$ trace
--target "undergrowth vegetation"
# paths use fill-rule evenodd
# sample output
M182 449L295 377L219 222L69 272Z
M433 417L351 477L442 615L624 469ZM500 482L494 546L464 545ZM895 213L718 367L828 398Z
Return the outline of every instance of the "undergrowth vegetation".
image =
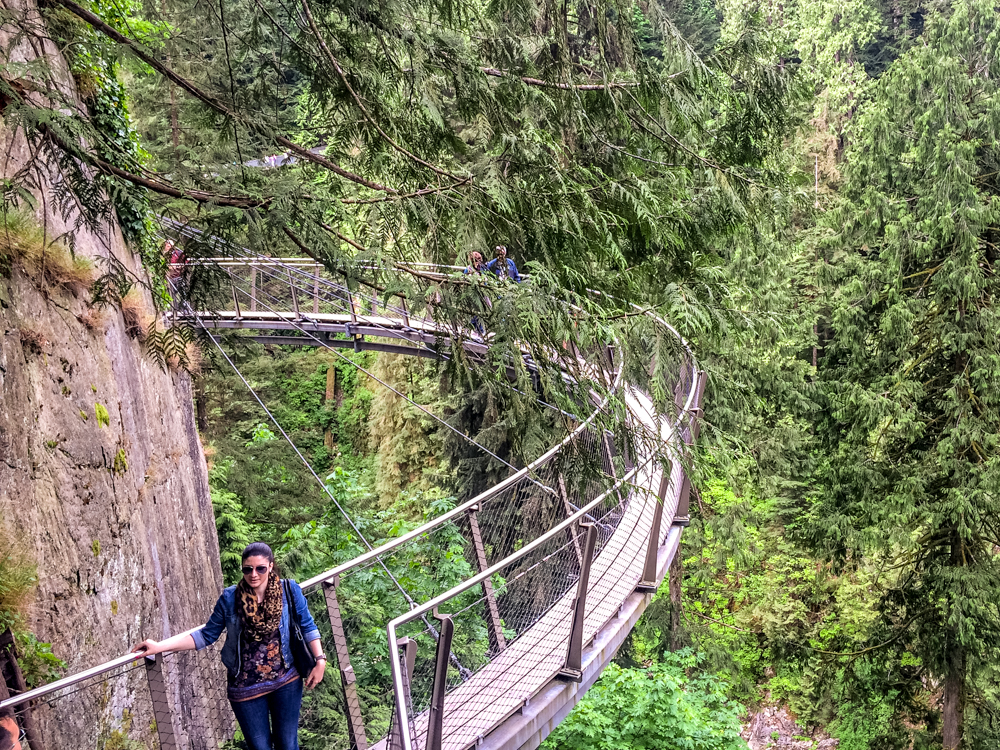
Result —
M10 630L14 636L19 665L29 687L35 687L58 677L64 663L51 653L51 645L39 641L28 627L28 616L37 583L36 570L23 541L0 521L0 633ZM0 499L0 518L2 520L5 500Z
M85 294L97 277L94 264L90 259L75 253L42 225L27 210L16 210L9 208L0 211L0 273L7 274L14 264L43 288L60 288L78 296Z

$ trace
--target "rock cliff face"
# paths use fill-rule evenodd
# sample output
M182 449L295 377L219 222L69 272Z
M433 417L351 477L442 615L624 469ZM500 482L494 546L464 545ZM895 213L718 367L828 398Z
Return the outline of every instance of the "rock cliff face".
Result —
M111 307L99 312L88 307L88 294L55 286L15 262L0 270L0 520L25 542L38 566L39 585L29 620L33 630L75 672L124 654L142 637L158 638L196 626L207 619L223 583L204 458L195 426L189 374L159 368L129 334L122 312ZM138 669L86 684L80 692L36 709L42 724L46 750L101 746L111 737L145 746L155 729L142 666ZM83 230L76 231L76 253L96 260L112 254L141 279L145 274L112 224L102 236ZM176 660L166 662L167 693L173 712L190 713L201 699L200 678L186 673ZM73 216L65 220L52 204L54 176L39 170L37 219L50 238L72 230ZM0 176L8 177L29 162L29 151L22 135L6 130L0 118ZM214 663L202 658L199 664L220 678ZM181 747L188 746L183 725L177 724Z

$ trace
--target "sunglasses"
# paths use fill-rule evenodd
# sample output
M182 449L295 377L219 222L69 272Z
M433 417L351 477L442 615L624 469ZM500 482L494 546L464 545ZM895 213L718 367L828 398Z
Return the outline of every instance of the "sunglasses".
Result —
M255 567L251 566L242 566L242 572L244 576L249 575L256 570L258 575L265 575L268 571L268 566L264 565L260 565Z

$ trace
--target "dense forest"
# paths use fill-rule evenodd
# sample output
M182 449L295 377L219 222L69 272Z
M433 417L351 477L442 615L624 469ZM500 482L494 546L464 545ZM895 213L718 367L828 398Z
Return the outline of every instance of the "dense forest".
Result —
M550 750L630 748L725 750L747 747L740 728L769 707L787 711L805 734L781 746L806 748L832 737L843 750L996 749L1000 737L1000 318L995 311L1000 257L1000 8L988 0L666 0L559 3L512 0L340 1L43 0L35 10L3 6L6 57L0 83L4 127L21 129L65 188L59 196L90 227L113 215L147 272L139 278L111 258L93 274L92 305L124 308L134 286L149 290L162 312L172 306L159 221L168 216L260 254L304 255L350 278L351 263L400 271L380 293L430 301L426 284L405 262L467 265L469 253L504 243L530 280L481 316L495 343L485 360L436 362L387 354L262 345L235 333L224 346L310 464L305 466L215 348L191 328L143 319L149 356L191 370L226 582L237 581L244 544L259 538L273 545L286 572L303 579L364 551L330 501L349 508L372 541L398 536L505 475L505 466L473 450L459 432L519 467L539 456L568 426L533 398L540 388L560 407L572 408L581 398L551 368L498 377L524 345L535 353L617 339L632 369L668 410L669 374L649 370L649 352L661 347L629 305L654 310L687 337L709 377L704 424L697 448L692 518L671 576L598 684L546 742ZM30 561L0 556L0 627L14 626L33 683L55 677L59 661L29 633L18 611L32 584ZM24 63L8 51L35 35L65 51L81 100L59 89L41 62ZM3 230L21 233L36 177L28 169L3 180ZM411 591L431 591L465 571L439 539ZM474 299L460 284L433 299L435 315L463 325ZM201 305L219 290L211 266L193 264L183 297ZM320 748L325 694L319 690L301 736ZM0 242L0 273L26 257L10 239ZM216 245L188 243L188 262L213 256ZM358 592L365 606L378 606L380 592Z

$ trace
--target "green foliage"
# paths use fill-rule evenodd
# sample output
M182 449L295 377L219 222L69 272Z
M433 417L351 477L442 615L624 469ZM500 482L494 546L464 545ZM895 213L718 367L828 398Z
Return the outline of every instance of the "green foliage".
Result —
M246 520L246 512L237 495L218 487L225 485L228 472L233 465L232 461L217 462L210 473L210 490L218 537L224 581L229 585L237 584L241 577L242 553L246 546L260 537L253 525Z
M105 406L97 402L95 405L95 415L97 423L100 428L106 427L110 425L110 416Z
M124 448L119 447L115 454L111 468L114 473L120 476L125 474L128 470L128 463L126 454Z
M64 44L72 73L87 107L89 132L96 155L111 165L134 172L140 172L148 156L141 147L129 113L128 94L121 77L120 49L99 34L57 14L52 19L51 27ZM140 257L147 272L157 307L166 307L169 302L165 281L166 260L161 253L146 191L135 185L121 182L106 174L98 174L93 187L107 193L123 237ZM92 4L93 10L115 29L138 33L146 40L152 40L160 29L140 18L141 3L133 2L118 3L98 0ZM104 299L105 290L116 288L116 300L123 298L132 284L145 281L130 277L122 284L120 265L111 260L106 274L99 279L97 299ZM91 205L93 211L100 212L98 205ZM76 191L86 199L86 191Z
M59 678L66 667L66 663L52 653L52 644L39 641L35 635L28 630L17 628L14 631L19 666L26 683L29 689L43 685Z
M692 678L685 673L698 665L698 658L687 651L665 655L664 661L642 669L624 669L614 664L610 665L573 711L552 733L542 746L546 750L619 750L623 748L655 748L665 750L738 750L747 746L740 736L740 718L745 709L725 696L726 683L708 673Z
M26 550L4 526L0 525L0 634L10 629L14 636L19 666L30 689L59 677L65 663L52 654L51 644L40 642L27 627L25 612L37 583L36 569L29 557Z
M816 535L834 560L850 571L861 560L884 557L893 575L880 589L878 627L872 642L887 642L885 658L915 654L925 675L945 681L945 692L960 703L959 689L975 696L979 678L989 676L1000 648L1000 613L986 605L1000 584L995 518L1000 517L1000 339L996 308L1000 186L996 181L1000 124L1000 32L992 4L974 1L953 3L948 14L928 19L922 42L904 53L878 81L872 106L857 120L841 209L831 215L833 253L828 277L834 334L821 368L827 418L819 425L825 454Z

